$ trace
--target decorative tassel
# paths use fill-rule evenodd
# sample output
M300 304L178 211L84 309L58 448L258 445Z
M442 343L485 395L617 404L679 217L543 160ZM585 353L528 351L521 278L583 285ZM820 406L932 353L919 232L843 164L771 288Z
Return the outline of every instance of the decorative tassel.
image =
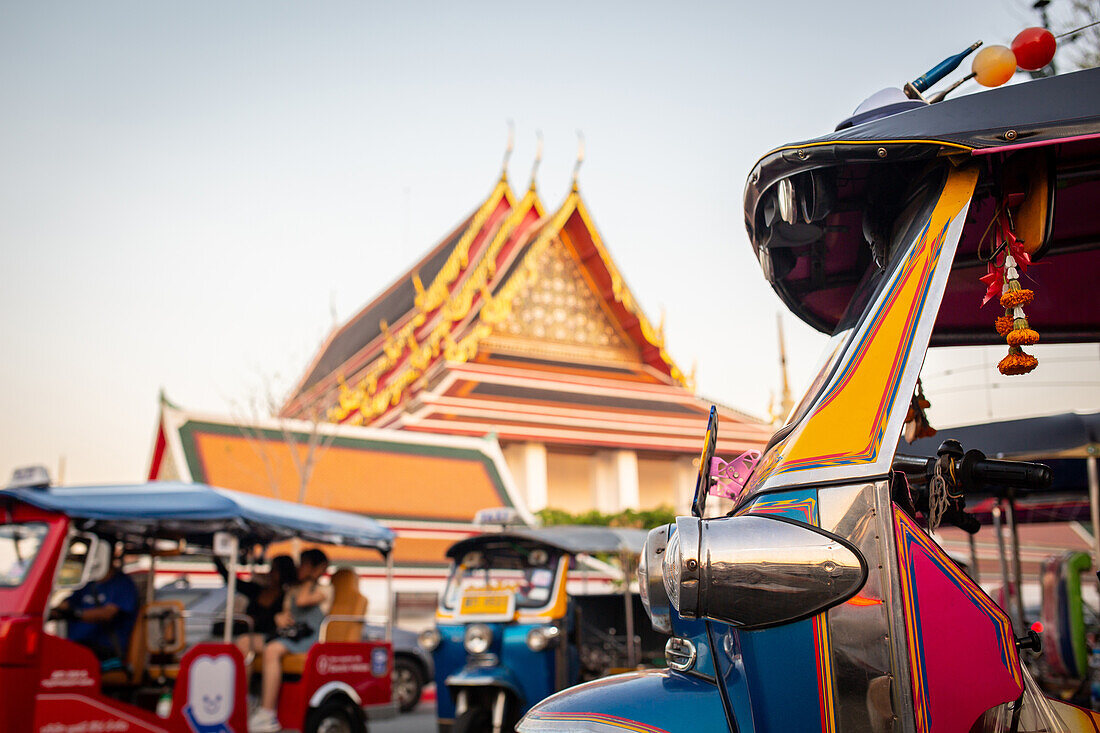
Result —
M988 273L980 279L988 286L983 305L995 296L997 285L1001 283L999 303L1005 310L1004 315L995 318L994 326L997 333L1004 337L1009 347L1009 353L998 363L998 370L1005 375L1017 375L1029 373L1038 366L1037 358L1024 352L1021 347L1036 344L1040 339L1039 333L1031 328L1023 308L1034 302L1035 292L1021 287L1019 276L1031 264L1029 255L1025 252L1006 221L1002 221L994 230L997 248L1005 250L1002 262L998 265L995 257L989 264Z

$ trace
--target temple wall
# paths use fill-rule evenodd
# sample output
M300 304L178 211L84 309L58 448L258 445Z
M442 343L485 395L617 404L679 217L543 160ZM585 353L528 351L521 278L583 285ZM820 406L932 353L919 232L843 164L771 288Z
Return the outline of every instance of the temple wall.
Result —
M651 509L664 505L675 507L677 503L677 492L679 473L679 466L677 460L669 457L646 457L640 456L638 460L639 488L639 505L641 509Z

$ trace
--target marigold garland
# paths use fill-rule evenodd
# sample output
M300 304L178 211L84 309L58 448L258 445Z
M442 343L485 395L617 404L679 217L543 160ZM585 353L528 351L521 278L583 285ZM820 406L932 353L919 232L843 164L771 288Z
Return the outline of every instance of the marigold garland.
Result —
M1039 333L1030 327L1023 308L1034 301L1035 293L1029 289L1022 288L1019 281L1020 273L1025 271L1031 263L1029 256L1011 230L1008 220L1002 220L995 230L996 247L995 251L1004 250L1003 260L998 264L996 254L988 264L988 273L980 279L989 286L983 304L995 296L999 284L1001 292L999 302L1005 310L1004 315L997 317L994 322L995 331L1005 338L1009 346L1009 353L998 363L998 370L1005 375L1017 375L1029 373L1037 367L1038 359L1022 351L1021 346L1036 344L1040 339Z
M1027 327L1019 329L1013 330L1008 333L1006 338L1007 342L1010 346L1014 346L1031 345L1037 343L1040 339L1039 333Z
M998 368L1001 373L1008 376L1025 374L1030 372L1036 368L1038 364L1037 358L1025 353L1017 346L1011 346L1008 354L998 363Z
M1034 292L1029 289L1011 289L1001 295L1000 302L1001 306L1007 309L1015 308L1025 306L1032 303L1034 296ZM1014 284L1018 286L1018 282L1012 282L1010 286Z

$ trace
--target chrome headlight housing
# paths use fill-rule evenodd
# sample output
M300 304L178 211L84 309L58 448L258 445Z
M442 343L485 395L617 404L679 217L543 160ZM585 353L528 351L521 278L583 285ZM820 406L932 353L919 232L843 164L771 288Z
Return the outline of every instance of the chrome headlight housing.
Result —
M670 600L664 584L663 563L670 535L673 531L674 526L670 524L650 530L641 553L637 572L640 597L654 629L671 635Z
M699 529L702 520L692 517L677 517L675 531L669 540L662 561L663 583L672 607L676 608L682 617L690 619L697 618L698 587L699 583L698 567Z
M417 641L418 645L424 650L430 653L435 651L439 646L441 642L441 635L439 631L436 627L432 627L423 631L418 634Z
M557 640L560 634L559 628L555 626L540 626L531 629L526 636L526 642L529 649L534 652L539 652L544 650Z
M662 564L664 584L672 604L684 618L711 618L744 629L758 629L793 622L819 613L852 597L865 583L868 566L858 550L846 540L811 525L765 516L747 515L703 520L693 517L677 517L675 534L669 541Z
M492 641L493 635L491 628L487 625L478 623L467 626L464 635L464 647L469 654L481 654L487 651Z

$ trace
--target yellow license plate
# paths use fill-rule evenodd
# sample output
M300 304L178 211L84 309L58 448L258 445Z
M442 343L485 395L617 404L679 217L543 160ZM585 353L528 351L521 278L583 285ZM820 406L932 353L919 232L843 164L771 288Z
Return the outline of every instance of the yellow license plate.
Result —
M486 593L466 594L461 598L460 615L503 615L508 613L510 609L510 594Z

